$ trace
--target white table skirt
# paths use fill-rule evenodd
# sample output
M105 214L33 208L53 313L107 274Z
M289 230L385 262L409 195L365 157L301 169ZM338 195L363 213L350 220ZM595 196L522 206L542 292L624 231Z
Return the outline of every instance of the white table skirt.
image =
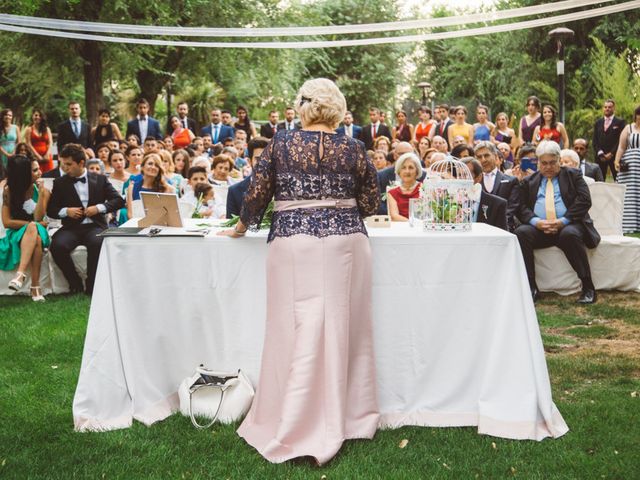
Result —
M479 433L514 439L536 439L561 436L569 430L553 402L541 338L518 243L515 236L480 223L469 233L419 234L405 225L372 231L374 320L378 390L382 427L409 425L440 426L477 426ZM200 363L218 370L243 369L255 385L259 372L265 320L265 260L267 245L263 233L236 240L224 237L190 238L106 238L98 269L79 380L72 408L76 430L106 430L130 426L134 418L148 425L167 417L177 409L177 386Z

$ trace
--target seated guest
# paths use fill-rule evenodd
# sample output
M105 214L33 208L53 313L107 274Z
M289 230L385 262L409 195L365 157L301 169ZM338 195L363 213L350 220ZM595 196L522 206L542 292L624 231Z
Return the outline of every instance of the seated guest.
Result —
M137 146L139 147L143 145L142 144L138 135L134 134L129 134L126 136L126 140L129 146Z
M158 153L160 150L160 146L157 139L153 137L149 136L144 140L143 144L143 148L144 154L154 153Z
M561 152L560 161L561 167L570 168L576 169L582 173L580 169L580 159L577 153L574 150L564 149ZM594 179L583 175L585 181L588 185L596 182Z
M402 154L395 163L395 173L400 178L401 184L398 186L389 190L387 197L388 210L392 221L404 222L409 220L409 200L415 198L419 198L421 193L421 183L417 180L423 176L423 171L420 160L414 152Z
M160 155L156 153L151 153L144 156L141 167L141 174L132 177L127 192L127 211L128 218L133 218L133 201L141 199L140 194L142 192L176 193L174 187L167 182Z
M112 169L108 161L111 149L107 143L102 143L97 147L96 152L96 158L102 161L105 168L105 170L102 174L110 175L112 173ZM88 157L91 158L93 157Z
M452 149L458 146L462 145L466 145L466 141L464 137L462 135L458 135L454 137L451 144L452 145Z
M510 232L514 230L517 222L516 215L518 209L519 199L518 182L517 178L506 175L499 170L498 165L498 153L495 145L489 141L479 141L474 148L475 156L480 162L483 168L483 179L482 186L484 190L500 197L507 201L507 220Z
M216 201L213 186L207 182L208 183L199 183L194 186L193 194L197 201L195 213L196 213L202 218L224 219L226 210L225 205Z
M194 190L196 186L201 183L208 183L208 176L207 171L204 167L195 165L190 168L188 172L187 184L185 189L185 193L181 199L181 202L185 202L195 206L197 202L197 198L194 194Z
M537 158L535 153L536 147L529 143L523 145L518 149L517 156L514 162L514 166L510 169L505 170L505 174L516 177L520 181L529 176L534 174L537 170ZM535 166L535 170L530 168L530 166Z
M131 173L126 170L127 164L126 158L122 151L116 149L110 152L109 161L112 167L113 171L110 176L110 180L114 180L122 182L126 182L130 177ZM89 166L89 162L87 162L87 169Z
M101 160L97 158L93 158L86 161L86 167L88 171L99 175L104 175L105 173L105 166L102 160Z
M210 179L210 182L215 185L231 185L237 182L231 177L230 173L234 166L233 161L229 155L225 154L220 154L213 157L212 168L212 175Z
M71 258L72 251L79 245L85 245L87 249L87 276L86 293L92 294L102 239L97 234L107 227L106 214L114 212L123 206L124 202L119 194L108 181L106 177L88 172L85 167L85 153L79 144L69 144L59 153L60 161L64 163L66 174L55 180L47 211L49 218L62 218L62 227L57 231L52 240L50 250L55 261L67 280L71 292L82 292L82 280L76 271Z
M460 159L467 157L473 157L473 149L466 144L462 143L457 145L452 148L451 152L451 156Z
M185 179L179 174L175 172L175 167L173 157L170 152L164 150L158 153L161 158L163 169L165 173L165 178L168 183L174 187L174 192L180 197L183 191L183 186L182 184Z
M387 156L383 150L378 150L373 153L372 157L372 161L377 171L382 170L390 166L390 164L387 159Z
M417 143L417 147L416 149L418 153L421 160L423 161L427 151L428 150L432 149L431 144L431 140L428 136L423 136Z
M174 151L172 155L174 164L175 173L179 174L186 179L190 166L190 159L189 155L187 151L183 149L179 149Z
M8 287L13 290L19 291L27 277L26 272L29 266L31 270L31 296L34 301L44 301L40 287L40 275L43 249L48 247L50 242L44 219L50 194L43 186L39 165L37 161L33 161L24 156L9 156L7 168L8 172L7 184L3 191L2 222L6 230L4 238L0 238L0 270L12 271L17 267L16 275L9 283Z
M474 198L473 213L473 222L486 223L501 229L508 231L506 211L507 209L507 201L500 197L486 192L480 187L483 180L483 169L481 163L477 160L471 157L467 157L460 160L469 168L475 183L479 191L480 195Z
M58 178L64 175L65 174L63 162L59 161L58 162L58 166L55 168L44 173L43 172L42 178Z
M588 141L582 138L577 138L573 144L573 150L578 154L580 161L580 170L582 171L584 178L589 177L599 182L604 182L602 171L598 165L586 161L586 157L588 150Z
M513 153L510 146L507 143L501 142L497 144L497 149L502 155L503 160L502 165L502 171L513 168L514 164Z
M518 215L522 224L515 231L523 254L532 295L535 301L538 296L534 266L534 250L554 246L561 249L582 282L582 293L577 302L583 304L590 304L596 302L596 292L592 280L586 248L594 248L600 243L600 236L596 230L588 214L591 202L589 189L579 171L560 167L560 148L557 143L550 141L541 141L536 150L539 171L524 180L520 186L521 201Z
M239 216L244 196L251 181L251 176L244 178L241 182L232 185L228 190L226 208L226 218L231 218L234 216ZM249 142L248 146L249 156L252 168L256 165L261 154L268 144L268 139L264 137L255 137Z
M438 135L435 135L432 140L432 147L437 150L436 151L447 154L449 149L448 148L448 144L446 140L442 137Z
M387 191L387 187L395 183L397 179L396 171L393 165L392 165L382 170L378 171L378 182L380 191L383 199L377 213L383 215L387 215L387 204L384 193ZM415 153L411 144L407 142L399 142L398 144L392 153L392 157L393 161L389 163L395 163L399 157L406 153L410 152ZM423 177L418 180L423 181Z
M140 173L140 166L144 155L142 147L137 146L129 146L125 152L125 156L127 161L127 165L126 170L130 175L136 175Z
M392 147L391 142L388 138L384 136L379 136L381 137L376 138L373 145L373 149L374 151L381 150L387 152L385 153L389 153L392 151Z

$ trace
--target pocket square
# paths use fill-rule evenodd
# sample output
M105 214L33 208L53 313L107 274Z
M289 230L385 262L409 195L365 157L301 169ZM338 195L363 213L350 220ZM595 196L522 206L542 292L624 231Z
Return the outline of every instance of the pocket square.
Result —
M503 179L499 182L502 183L508 183L511 181L508 179Z

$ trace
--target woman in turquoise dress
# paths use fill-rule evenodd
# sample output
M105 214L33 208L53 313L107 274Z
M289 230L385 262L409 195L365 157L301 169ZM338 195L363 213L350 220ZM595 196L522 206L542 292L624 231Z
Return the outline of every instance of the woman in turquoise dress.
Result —
M4 166L7 166L8 158L14 153L16 145L20 140L20 132L17 126L13 122L13 112L9 109L5 109L0 112L1 127L0 132L0 158Z
M43 220L50 195L40 179L40 170L37 162L33 162L24 156L9 157L7 185L3 192L2 221L6 229L6 236L0 239L0 269L10 271L17 268L16 276L10 281L8 287L15 291L20 290L27 278L26 269L31 266L31 295L34 301L44 301L40 286L40 272L43 254L43 250L49 246L50 240L46 228L46 224Z

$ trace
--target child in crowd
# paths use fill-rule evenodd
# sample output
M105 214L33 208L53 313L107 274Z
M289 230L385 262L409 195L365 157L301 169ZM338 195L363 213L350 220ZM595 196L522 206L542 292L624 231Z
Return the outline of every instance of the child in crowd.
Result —
M199 183L195 185L193 194L196 199L200 199L201 197L200 205L196 204L197 212L201 217L206 218L225 219L225 206L217 204L215 201L215 193L212 185L208 183Z
M193 193L195 192L195 188L198 184L203 183L209 184L207 176L207 171L204 167L200 166L194 166L189 169L188 174L187 184L185 187L185 192L181 199L182 202L190 203L195 207L197 200L197 196Z

